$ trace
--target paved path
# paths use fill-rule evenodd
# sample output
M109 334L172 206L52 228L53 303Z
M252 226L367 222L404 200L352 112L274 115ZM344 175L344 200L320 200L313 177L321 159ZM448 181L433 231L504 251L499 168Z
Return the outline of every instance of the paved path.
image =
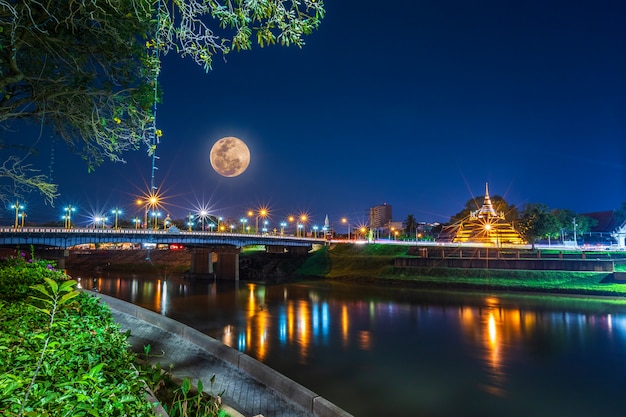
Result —
M173 364L172 372L174 376L180 378L189 377L193 385L197 384L198 379L202 380L206 391L210 390L210 380L212 376L216 375L212 393L225 392L222 396L223 402L248 417L255 416L261 414L265 417L310 417L314 415L284 398L271 389L252 378L231 365L211 355L207 351L192 343L162 329L132 316L112 309L113 317L123 330L131 330L131 335L128 340L132 347L133 351L141 357L144 351L144 345L151 344L151 362L161 364L162 368L167 369Z

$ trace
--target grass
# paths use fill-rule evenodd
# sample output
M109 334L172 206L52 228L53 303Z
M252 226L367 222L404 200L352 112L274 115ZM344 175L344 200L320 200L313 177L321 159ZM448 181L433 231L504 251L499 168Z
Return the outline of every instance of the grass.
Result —
M339 245L323 249L309 259L298 272L303 275L308 275L341 280L412 286L419 286L435 288L456 288L484 290L518 291L611 296L626 297L626 284L616 282L611 279L611 274L604 272L537 271L517 270L434 268L401 268L393 266L394 258L407 255L408 246L367 244L369 245ZM626 271L626 263L616 262L616 271Z

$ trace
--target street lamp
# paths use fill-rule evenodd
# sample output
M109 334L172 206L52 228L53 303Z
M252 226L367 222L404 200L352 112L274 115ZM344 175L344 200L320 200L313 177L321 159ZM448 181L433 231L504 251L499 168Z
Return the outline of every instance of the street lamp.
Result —
M72 228L71 227L71 213L73 213L76 209L70 205L68 205L68 206L64 208L65 216L64 215L65 223L65 227L68 229Z
M350 224L347 219L345 217L341 219L341 221L343 224L347 224L347 240L350 240Z
M192 231L192 227L194 223L193 222L193 216L190 212L187 218L189 220L187 221L188 231L190 232Z
M138 229L141 222L141 219L137 217L135 217L134 219L133 217L133 222L135 225L135 229Z
M303 231L302 237L305 237L306 235L306 221L308 220L308 216L305 214L301 214L300 217L300 219Z
M242 218L240 219L241 225L241 233L244 234L245 232L245 224L247 223L247 219L246 218Z
M116 208L111 211L115 216L115 224L114 229L118 230L118 218L119 214L122 214L122 211L118 208Z
M201 230L203 231L205 230L204 225L206 219L208 218L209 214L207 210L203 209L201 209L198 214L199 219L200 217L201 223Z
M17 229L19 225L18 219L19 215L19 213L18 215L20 209L24 209L24 207L25 206L21 205L17 200L16 203L12 205L11 204L11 208L15 210L15 222L14 227Z
M258 235L259 231L258 227L259 221L259 217L264 220L267 216L268 214L268 209L264 207L262 207L258 209L258 210L256 218L256 232Z
M161 215L161 213L159 212L154 212L154 210L151 214L153 221L153 229L156 230L158 229L158 219Z
M317 238L317 233L318 227L319 226L315 225L311 228L313 228L314 234L314 238Z
M23 229L24 225L26 214L23 210L19 215L19 216L21 219L21 226Z
M283 222L280 223L281 229L281 236L285 235L284 234L284 230L287 225L287 223L283 221Z

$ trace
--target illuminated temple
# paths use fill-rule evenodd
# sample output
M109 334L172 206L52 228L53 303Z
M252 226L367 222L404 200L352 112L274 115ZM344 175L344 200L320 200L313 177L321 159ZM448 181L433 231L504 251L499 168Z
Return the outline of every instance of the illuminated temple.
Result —
M497 212L494 208L490 198L487 184L483 205L478 210L471 212L469 216L462 221L458 227L452 242L461 243L467 242L476 243L492 244L499 247L503 244L524 244L526 243L519 233L505 219L504 212Z

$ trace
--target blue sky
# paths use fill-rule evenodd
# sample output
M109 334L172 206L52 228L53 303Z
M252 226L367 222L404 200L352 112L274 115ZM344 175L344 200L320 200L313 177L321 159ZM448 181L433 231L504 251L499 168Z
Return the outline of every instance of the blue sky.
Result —
M345 216L356 224L366 220L368 207L384 203L393 205L394 220L403 221L409 213L424 221L446 222L474 195L482 195L487 181L491 191L515 205L536 202L581 213L617 209L626 199L626 91L626 3L619 1L532 1L518 2L445 0L428 2L398 1L391 5L367 0L326 1L327 14L318 31L307 38L305 48L272 47L227 55L227 63L218 58L210 73L171 52L163 61L164 102L158 108L158 126L165 132L158 153L156 182L167 195L173 217L182 217L198 205L208 205L217 213L236 217L263 204L269 207L276 221L290 213L307 212L320 225L327 213L332 223ZM55 209L32 202L45 213L55 213L67 202L83 207L83 211L130 205L150 181L150 160L143 151L126 155L127 164L106 164L90 175L78 157L64 155L65 147L57 144L54 172L62 194ZM247 142L253 158L247 172L236 178L221 178L210 166L208 154L213 143L223 136L236 136Z

